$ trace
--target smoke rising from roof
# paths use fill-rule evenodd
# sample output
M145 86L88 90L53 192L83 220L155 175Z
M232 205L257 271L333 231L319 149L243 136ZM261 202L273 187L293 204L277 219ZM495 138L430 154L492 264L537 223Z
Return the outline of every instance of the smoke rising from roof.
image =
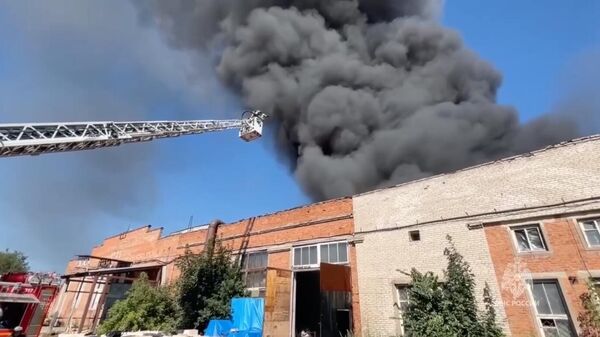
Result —
M434 18L441 9L439 1L405 0L384 1L331 0L183 1L138 3L142 19L162 28L172 46L203 54L209 50L218 50L217 71L223 81L240 94L248 106L262 110L275 117L280 149L292 158L295 175L307 192L317 200L352 194L456 169L537 148L577 136L575 124L549 115L520 126L517 113L512 107L496 104L496 93L503 79L498 72L466 47L457 33L440 25Z

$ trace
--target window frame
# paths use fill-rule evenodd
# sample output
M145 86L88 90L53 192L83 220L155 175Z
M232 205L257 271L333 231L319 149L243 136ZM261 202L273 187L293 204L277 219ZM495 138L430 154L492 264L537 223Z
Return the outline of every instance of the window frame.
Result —
M347 241L334 241L332 242L328 242L306 245L296 246L292 247L291 264L293 269L312 269L319 268L320 264L323 263L345 265L350 263L349 246ZM328 262L322 261L321 248L325 246L337 245L337 249L338 261L340 256L339 251L339 245L344 243L346 251L346 261ZM308 248L309 253L312 247L316 247L316 264L314 263L302 264L302 256L301 254L300 262L301 264L297 265L295 260L297 251L301 252L302 248Z
M511 235L517 252L525 254L530 253L541 253L549 251L549 247L544 234L541 224L537 223L531 223L529 224L519 225L510 227ZM532 229L530 228L535 228L538 232L540 236L540 240L543 247L542 249L532 249L532 246L527 229ZM520 231L518 230L523 230L525 234L529 248L528 250L523 250L520 248L519 241L516 231Z
M417 242L421 241L421 239L420 230L412 230L408 232L409 236L409 242Z
M267 250L260 250L258 251L246 252L241 255L240 262L240 271L242 275L244 282L247 291L252 292L258 292L260 297L263 297L266 290L266 283L268 264L269 255ZM257 273L259 272L263 273L264 277L264 286L254 287L248 287L247 278L249 273ZM248 268L248 263L250 255L257 255L259 254L264 254L266 257L265 262L266 262L264 267ZM260 294L264 294L262 296Z
M593 248L595 249L600 248L600 244L596 245L591 245L589 239L587 235L587 231L584 227L584 223L587 223L592 222L594 225L595 229L598 233L600 236L600 218L591 218L586 219L581 219L577 220L580 229L585 241L588 248Z
M600 294L600 277L591 277L590 280L592 284Z
M404 315L406 311L402 309L401 303L409 304L409 296L408 292L411 286L410 284L403 283L394 284L395 302L395 308L398 315L399 324L400 336L405 336ZM402 288L406 293L406 299L402 300L400 294Z
M560 281L557 279L535 279L528 282L528 288L530 297L532 301L531 304L535 317L536 323L540 331L542 337L547 337L542 320L553 320L555 325L554 327L557 332L558 330L558 325L556 324L556 320L566 320L570 331L573 337L577 337L578 335L573 322L572 316L567 303L565 297ZM547 283L551 283L557 286L559 300L563 307L565 314L543 314L539 313L536 303L536 300L533 289L534 284L544 284ZM550 307L550 302L548 294L545 287L543 287L544 295Z

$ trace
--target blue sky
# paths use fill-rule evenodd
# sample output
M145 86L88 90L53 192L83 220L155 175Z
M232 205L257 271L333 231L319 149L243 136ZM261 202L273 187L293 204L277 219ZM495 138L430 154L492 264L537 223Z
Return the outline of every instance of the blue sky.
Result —
M274 153L270 137L248 144L239 140L234 131L84 153L57 154L32 158L3 159L0 163L0 188L4 192L0 202L0 248L18 249L28 254L34 269L62 271L68 258L77 253L85 253L105 236L146 224L172 231L186 227L191 215L197 225L217 218L230 221L309 203L286 166ZM211 73L211 60L190 59L185 53L168 48L157 32L137 26L135 13L126 1L57 1L51 3L8 0L0 4L0 122L88 120L237 118L240 112L238 99L226 93ZM447 1L442 19L443 23L459 31L470 48L492 63L505 77L498 101L518 107L523 121L555 109L565 89L565 74L577 73L578 60L600 48L600 31L596 23L600 10L600 2L593 0L567 1L549 0L542 2L494 0Z

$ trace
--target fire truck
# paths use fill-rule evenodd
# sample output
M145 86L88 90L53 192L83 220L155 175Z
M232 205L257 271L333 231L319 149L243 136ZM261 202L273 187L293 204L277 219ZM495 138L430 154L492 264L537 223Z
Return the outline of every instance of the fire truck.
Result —
M43 324L51 304L59 291L61 280L56 274L34 273L8 273L0 276L0 307L2 311L2 317L0 317L0 337L10 336L13 330L17 326L22 326L24 334L28 337L35 337L39 335Z

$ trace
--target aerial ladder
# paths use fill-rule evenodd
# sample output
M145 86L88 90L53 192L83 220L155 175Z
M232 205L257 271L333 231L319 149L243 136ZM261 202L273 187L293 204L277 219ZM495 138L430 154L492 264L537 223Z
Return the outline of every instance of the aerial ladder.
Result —
M5 157L32 155L61 152L87 150L117 146L128 143L145 142L161 138L165 138L235 129L239 129L239 137L243 140L248 142L261 137L264 123L267 115L258 110L244 111L240 119L224 120L153 121L116 122L110 121L63 123L0 124L0 158Z

